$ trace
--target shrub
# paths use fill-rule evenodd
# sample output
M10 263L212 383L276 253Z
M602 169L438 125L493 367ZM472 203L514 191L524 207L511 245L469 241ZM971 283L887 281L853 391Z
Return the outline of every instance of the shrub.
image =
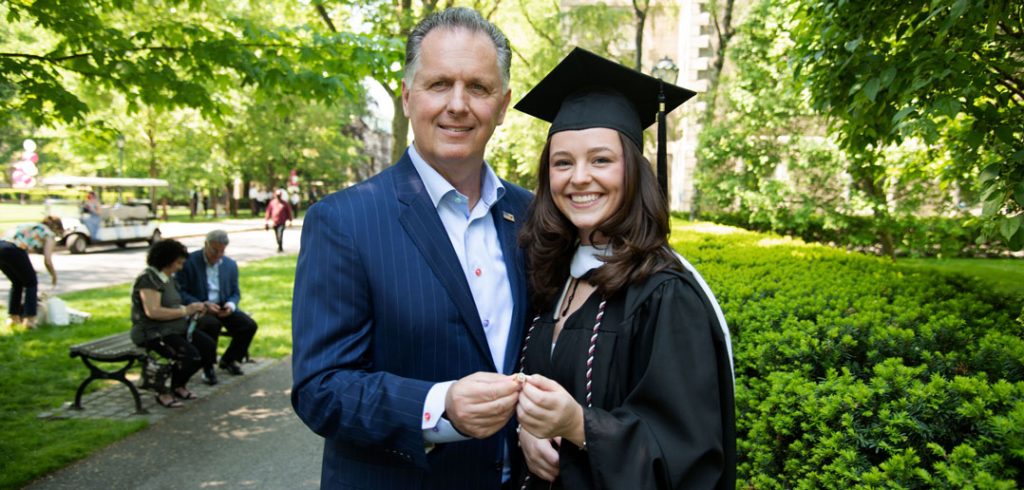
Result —
M835 245L844 248L876 254L880 254L881 248L878 243L878 235L884 232L893 235L896 256L928 257L939 256L950 257L1000 255L1009 251L1005 245L994 237L984 238L983 222L972 218L928 217L904 216L893 217L884 225L871 216L851 216L834 213L830 215L791 211L780 207L769 213L702 212L701 219L762 232L768 231L800 238L804 241Z
M798 241L708 224L685 224L676 220L672 244L698 268L716 294L732 331L736 371L739 488L1014 488L1024 484L1024 324L1018 321L1020 304L985 290L972 280L956 276L910 273L893 267L888 260Z

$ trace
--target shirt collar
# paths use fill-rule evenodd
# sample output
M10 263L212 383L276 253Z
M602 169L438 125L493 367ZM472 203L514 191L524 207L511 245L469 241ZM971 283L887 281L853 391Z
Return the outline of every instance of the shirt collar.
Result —
M573 278L580 278L592 270L599 268L606 263L599 258L612 256L613 252L611 245L602 246L586 245L580 244L571 260L570 273Z
M167 283L170 279L171 278L162 272L162 271L151 266L147 266L147 269L151 271L157 275L164 283Z
M208 258L205 253L205 247L201 252L205 264L206 264L207 268L212 268L218 266L219 264L223 259L224 258L218 259L219 260L215 263L210 263Z
M414 145L410 145L408 149L409 156L427 191L435 208L439 206L442 199L447 195L453 192L461 196L457 189L419 155ZM481 201L489 207L502 198L505 193L505 188L488 163L484 160L481 187Z

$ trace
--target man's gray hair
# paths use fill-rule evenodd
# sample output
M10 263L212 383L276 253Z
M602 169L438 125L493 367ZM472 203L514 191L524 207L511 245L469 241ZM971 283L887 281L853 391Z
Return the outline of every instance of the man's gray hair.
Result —
M408 37L406 45L405 73L403 79L406 86L411 86L415 74L419 66L422 41L430 31L438 28L451 30L464 29L485 34L490 38L497 52L498 69L501 76L503 91L508 89L510 80L511 50L507 39L500 29L484 18L480 13L473 9L464 7L452 7L430 15L417 24Z
M224 245L229 245L229 240L227 232L221 229L216 229L211 231L206 234L206 243L216 243Z

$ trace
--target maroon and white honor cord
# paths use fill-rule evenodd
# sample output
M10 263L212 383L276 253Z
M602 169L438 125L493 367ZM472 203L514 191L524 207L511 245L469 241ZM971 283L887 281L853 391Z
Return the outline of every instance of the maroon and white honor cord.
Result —
M586 400L587 408L592 408L592 380L593 364L595 356L597 340L599 335L599 330L602 322L607 300L601 299L589 343L588 354L586 364L587 368L586 373ZM519 364L520 368L518 372L525 375L524 369L527 350L531 337L541 316L536 316L533 320L524 339ZM520 490L526 490L531 479L531 475L528 471ZM587 450L585 441L582 449ZM521 429L521 425L517 429L517 434Z

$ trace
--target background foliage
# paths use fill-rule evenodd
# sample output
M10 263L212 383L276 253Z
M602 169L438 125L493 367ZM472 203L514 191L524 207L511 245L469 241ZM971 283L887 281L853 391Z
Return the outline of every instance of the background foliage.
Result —
M1017 488L1024 483L1024 319L1020 316L1021 292L1011 296L995 292L963 276L934 274L924 269L893 267L888 260L731 228L674 221L672 244L699 269L719 300L732 333L736 372L740 488Z
M908 248L902 231L907 222L922 217L943 216L966 225L987 251L1024 247L1024 129L1024 7L1018 2L951 0L900 2L848 2L828 0L754 0L747 7L728 48L726 69L717 88L712 111L700 139L700 210L747 218L752 226L791 233L814 221L848 235L846 225L867 217L878 252L893 255ZM970 253L978 242L949 247L935 241L910 245L916 251L938 248Z

